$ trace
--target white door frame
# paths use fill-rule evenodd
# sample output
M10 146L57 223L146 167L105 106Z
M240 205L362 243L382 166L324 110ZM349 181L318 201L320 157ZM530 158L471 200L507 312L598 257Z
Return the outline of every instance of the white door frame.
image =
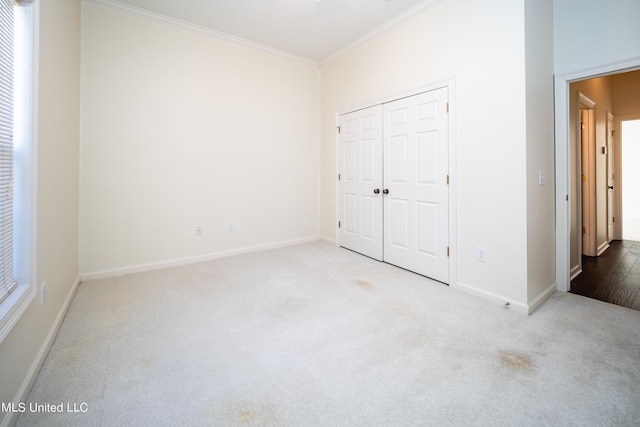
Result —
M385 103L437 89L447 87L449 96L449 146L449 216L449 286L454 288L457 284L457 265L456 261L457 247L457 176L456 172L457 154L457 142L456 125L457 103L456 76L400 93L348 108L335 114L335 138L336 168L335 173L336 185L335 204L336 202L335 223L336 231L335 238L336 246L340 246L340 232L338 224L342 209L342 201L340 195L340 183L338 176L342 159L338 129L340 122L340 116L347 113L376 105Z
M569 236L570 228L569 177L570 172L569 157L569 86L571 82L604 75L634 70L640 68L640 56L627 60L554 76L555 88L555 141L556 195L556 286L558 291L569 292L570 284L569 274L570 264L570 240Z
M616 154L618 150L615 141L615 117L611 112L607 111L607 128L606 135L607 147L606 151L607 159L607 171L606 175L607 183L607 187L613 187L613 189L607 188L607 242L609 243L616 238L615 227L615 214L616 210L615 206L617 197L616 196L616 187L614 178L617 170L619 169L616 164Z

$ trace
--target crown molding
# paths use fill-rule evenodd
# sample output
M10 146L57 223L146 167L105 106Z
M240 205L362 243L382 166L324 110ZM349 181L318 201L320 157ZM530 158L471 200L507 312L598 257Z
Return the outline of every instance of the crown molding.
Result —
M321 60L319 64L322 65L330 61L357 46L383 33L398 24L420 13L425 9L445 0L424 0L424 1L410 8L374 29L368 33L330 55Z
M308 58L285 51L277 49L255 42L223 32L217 31L207 27L199 25L134 6L115 0L83 0L86 1L96 3L115 8L130 14L143 17L173 25L189 30L201 33L206 35L267 52L313 65L319 66L319 62Z

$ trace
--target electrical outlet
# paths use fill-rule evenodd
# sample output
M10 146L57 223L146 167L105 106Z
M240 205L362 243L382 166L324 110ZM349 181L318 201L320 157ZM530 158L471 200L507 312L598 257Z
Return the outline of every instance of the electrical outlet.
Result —
M202 236L203 234L203 227L201 226L196 226L195 228L195 232L196 236Z
M40 287L40 304L43 305L44 305L46 297L46 281L43 281Z
M477 247L476 250L476 260L479 262L487 263L487 252L486 248L482 247Z
M230 232L235 232L236 230L236 226L234 222L230 222L227 227L227 231Z

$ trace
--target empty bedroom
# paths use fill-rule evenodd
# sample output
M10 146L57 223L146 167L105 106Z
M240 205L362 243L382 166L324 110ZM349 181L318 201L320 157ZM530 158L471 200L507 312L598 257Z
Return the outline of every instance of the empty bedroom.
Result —
M219 426L636 425L640 419L640 312L570 293L570 122L570 84L592 76L640 69L640 30L631 17L640 16L640 4L622 0L275 0L260 1L78 0L0 0L1 94L0 177L0 426L214 425Z

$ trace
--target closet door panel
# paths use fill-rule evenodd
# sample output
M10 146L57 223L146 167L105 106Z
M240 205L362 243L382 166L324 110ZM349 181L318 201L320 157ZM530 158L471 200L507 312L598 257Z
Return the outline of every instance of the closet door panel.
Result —
M448 92L447 87L384 104L383 109L384 125L383 129L384 171L385 182L384 189L388 191L384 196L384 257L385 261L443 282L448 283L448 185L447 181L448 167L448 117L447 108Z
M382 186L383 182L382 139L382 106L379 105L343 115L340 119L340 128L339 145L341 152L339 191L341 208L339 216L340 226L340 245L378 260L383 260L383 209Z

